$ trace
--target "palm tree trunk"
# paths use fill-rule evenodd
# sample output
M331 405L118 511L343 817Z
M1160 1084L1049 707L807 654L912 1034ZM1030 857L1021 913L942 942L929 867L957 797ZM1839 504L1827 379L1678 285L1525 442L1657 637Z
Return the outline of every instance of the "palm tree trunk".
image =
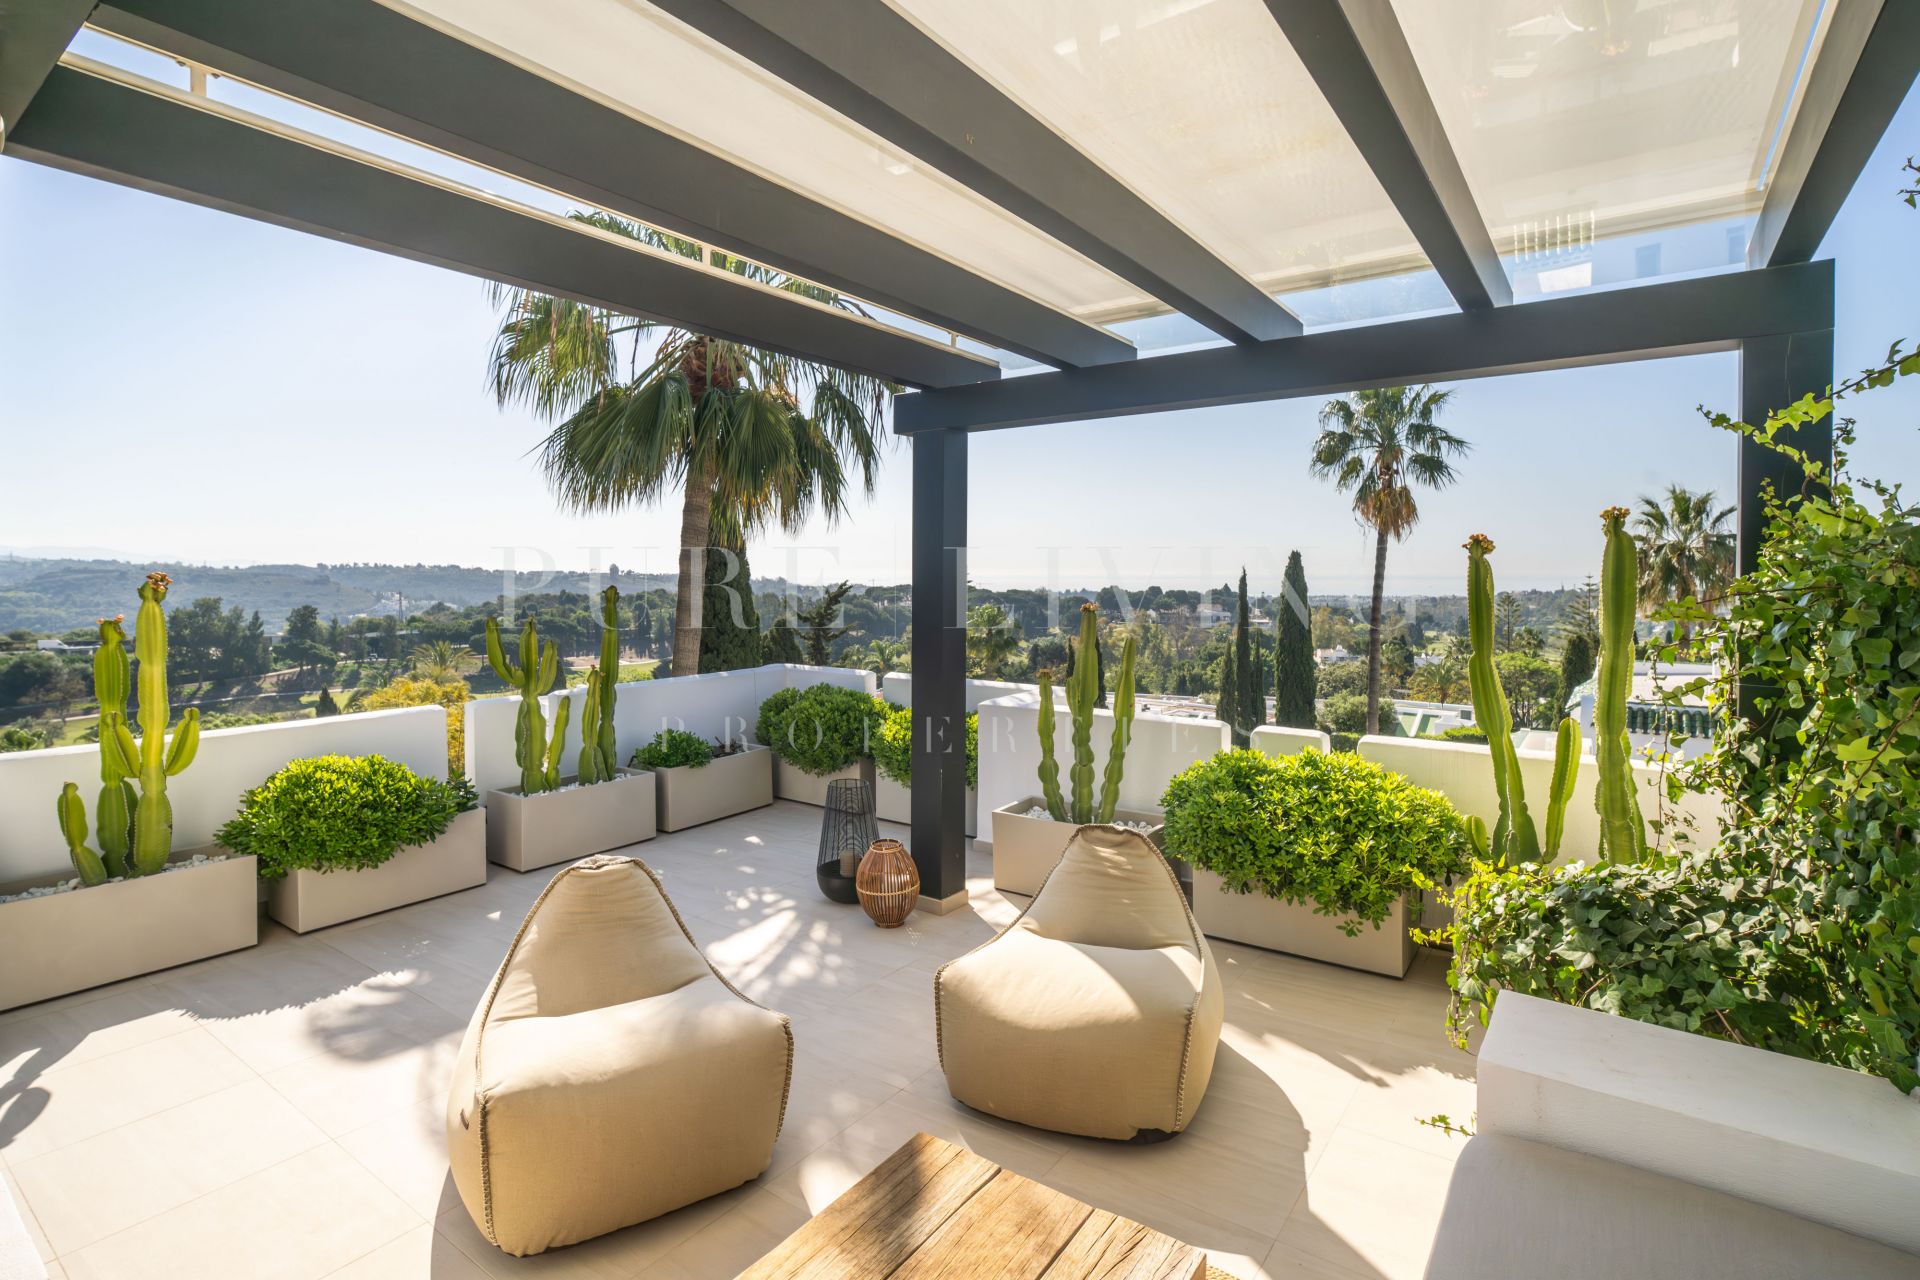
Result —
M1379 693L1382 638L1382 609L1384 582L1388 545L1388 534L1383 530L1377 533L1376 557L1374 571L1369 629L1366 732L1370 736L1379 733Z
M683 503L671 673L675 676L697 675L699 667L707 544L710 536L713 464L709 461L689 472Z

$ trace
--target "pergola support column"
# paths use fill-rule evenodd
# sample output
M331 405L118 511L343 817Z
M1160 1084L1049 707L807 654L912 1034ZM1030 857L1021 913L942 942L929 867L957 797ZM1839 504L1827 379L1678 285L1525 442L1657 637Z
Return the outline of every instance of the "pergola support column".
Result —
M912 719L911 851L921 878L921 909L944 913L964 905L966 898L965 788L966 562L968 485L967 432L952 429L916 435L911 441L913 469Z
M1740 420L1756 426L1808 394L1824 394L1834 381L1834 336L1831 327L1803 332L1746 339L1741 346L1740 375ZM1800 494L1807 479L1798 463L1742 435L1738 443L1737 571L1743 575L1755 569L1768 527L1767 496ZM1832 416L1782 432L1775 438L1831 466L1834 444ZM1755 714L1755 699L1768 691L1761 683L1742 679L1738 691L1738 713L1749 719Z

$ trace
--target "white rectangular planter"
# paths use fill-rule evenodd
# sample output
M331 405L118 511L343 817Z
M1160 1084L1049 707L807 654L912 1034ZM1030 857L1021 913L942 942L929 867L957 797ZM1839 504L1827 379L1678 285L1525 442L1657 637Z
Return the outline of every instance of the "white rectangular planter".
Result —
M0 1009L9 1009L256 945L259 915L255 857L230 855L223 860L93 887L0 904ZM2 894L72 878L70 872L0 887ZM217 845L175 853L174 862L224 852Z
M876 771L876 814L881 820L905 824L911 823L911 794L909 788ZM966 791L966 803L964 833L970 838L978 835L978 794L976 789L969 787Z
M835 780L860 779L872 784L875 776L874 764L870 759L863 759L838 771L825 775L809 774L775 755L775 793L782 799L793 800L824 807L828 783Z
M662 768L653 771L656 780L659 830L671 832L696 826L774 803L773 753L764 746L752 745L732 755L718 756L705 765Z
M562 789L525 795L518 787L488 792L486 834L487 860L522 872L619 848L653 838L657 829L654 774L646 771L621 768L613 780L581 787L568 778Z
M1281 902L1258 892L1236 894L1228 891L1220 877L1205 868L1193 867L1193 913L1203 933L1213 937L1397 978L1403 977L1412 964L1416 949L1409 931L1410 917L1408 900L1404 896L1378 929L1363 922L1357 935L1349 938L1335 917L1317 914L1311 905Z
M298 869L268 883L268 915L300 934L484 884L487 876L486 809L478 808L457 814L445 832L427 844L401 848L389 861L370 869L322 871Z
M1027 810L1044 803L1039 797L1028 797L992 811L992 855L995 888L1032 897L1064 853L1069 840L1078 828L1075 824L1025 816ZM1153 824L1147 835L1158 846L1162 844L1163 813L1116 808L1115 819Z

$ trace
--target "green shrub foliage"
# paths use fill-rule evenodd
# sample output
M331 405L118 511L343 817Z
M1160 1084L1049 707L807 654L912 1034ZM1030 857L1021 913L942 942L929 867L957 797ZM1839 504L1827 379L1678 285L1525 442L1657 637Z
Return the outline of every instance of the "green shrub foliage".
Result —
M1308 750L1278 759L1250 750L1232 750L1193 765L1172 779L1163 798L1167 850L1220 876L1232 893L1259 892L1287 902L1312 904L1317 913L1338 917L1350 936L1368 922L1379 928L1401 897L1466 870L1471 849L1459 814L1445 798L1355 755Z
M713 745L697 735L685 730L669 728L663 730L644 746L635 752L631 761L632 767L649 770L680 767L702 768L713 760L715 753Z
M457 813L472 806L472 791L414 773L403 765L380 756L331 755L294 760L243 796L238 813L218 831L218 842L237 853L255 855L261 877L276 878L298 868L323 872L369 869L385 863L402 848L431 842L446 830Z
M822 683L803 690L780 690L763 702L757 721L756 736L786 762L816 777L833 773L871 755L878 730L888 712L888 705L878 698L858 690Z
M902 786L911 786L913 725L911 709L888 704L889 709L875 736L872 753L880 773ZM978 786L978 714L967 715L965 733L966 784L970 789Z
M1670 784L1724 797L1730 821L1711 849L1657 856L1647 867L1478 869L1457 897L1454 1025L1488 1017L1497 990L1517 990L1884 1076L1904 1092L1920 1086L1920 778L1912 764L1920 755L1920 511L1892 487L1849 478L1843 465L1851 430L1839 423L1835 469L1803 457L1812 485L1788 505L1776 504L1757 570L1732 585L1719 616L1688 601L1667 613L1692 625L1719 674L1668 694L1706 693L1720 727L1712 751ZM1759 428L1715 420L1778 448L1785 433L1832 413L1832 400L1810 397ZM1920 356L1894 348L1888 364L1841 389L1844 394L1920 373Z

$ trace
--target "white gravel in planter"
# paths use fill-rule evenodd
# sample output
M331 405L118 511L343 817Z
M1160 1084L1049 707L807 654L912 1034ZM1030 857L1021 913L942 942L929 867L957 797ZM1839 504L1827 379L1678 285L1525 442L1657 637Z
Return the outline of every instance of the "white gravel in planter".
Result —
M0 904L55 895L80 889L84 886L78 876L55 884L37 886L16 894L0 895ZM157 875L205 864L223 862L228 858L226 854L212 855L197 854L184 861L166 864ZM125 877L114 877L105 883L120 883Z
M1151 832L1156 824L1116 817L1109 825L1145 833ZM1031 807L1021 816L1034 819L1051 820L1051 812L1044 805L1036 805Z

